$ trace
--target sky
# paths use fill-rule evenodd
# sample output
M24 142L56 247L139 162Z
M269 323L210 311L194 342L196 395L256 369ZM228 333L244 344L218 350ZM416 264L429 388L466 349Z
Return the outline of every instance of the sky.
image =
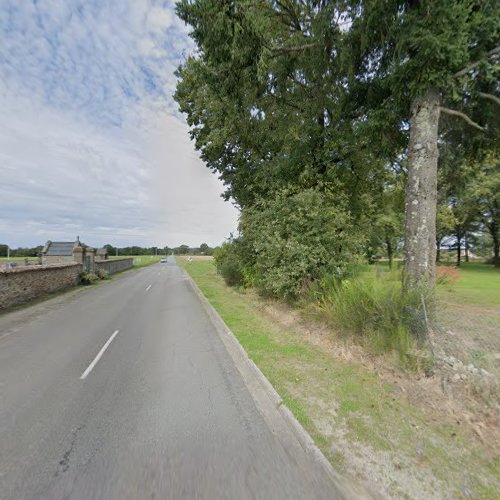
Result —
M173 0L0 0L0 241L13 247L41 245L47 241L73 241L78 234L83 242L96 247L109 243L120 246L138 245L145 246L219 244L236 229L238 210L220 197L223 187L217 177L205 167L189 138L188 129L172 96L176 84L175 69L194 49L187 27L175 16Z

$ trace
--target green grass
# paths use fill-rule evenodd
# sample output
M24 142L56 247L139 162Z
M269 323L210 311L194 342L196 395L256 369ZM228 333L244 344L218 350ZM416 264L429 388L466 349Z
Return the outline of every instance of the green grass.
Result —
M496 268L490 265L478 263L462 263L458 270L460 277L456 284L449 287L440 287L439 292L439 296L446 301L472 305L498 307L500 303L500 268Z
M0 257L0 262L5 261L23 261L27 258L28 258L29 261L34 261L38 260L38 257L10 257L11 258L4 257Z
M452 285L442 285L438 286L438 297L449 302L455 302L461 304L498 307L500 303L500 269L488 264L473 262L466 263L464 261L457 270L460 277L458 281ZM362 274L369 279L375 278L377 272L385 273L389 271L388 263L384 262L371 265L366 265L358 266ZM450 263L442 263L440 266L446 267L455 265Z
M309 342L292 327L286 328L262 311L267 303L250 291L246 293L227 287L217 274L212 261L194 261L189 264L184 259L178 259L237 338L250 357L259 367L280 395L287 406L310 434L318 446L337 468L347 467L352 453L360 454L367 463L374 454L390 455L392 461L401 461L409 465L410 475L414 469L425 478L434 477L446 484L446 497L460 498L465 470L476 498L492 498L491 493L500 494L500 485L496 471L497 463L484 453L457 422L440 422L424 414L416 407L409 404L396 387L381 382L377 375L354 363L340 361L321 348ZM420 455L415 452L420 448L424 450ZM404 485L399 485L400 491L404 491ZM339 438L338 431L344 436Z
M159 262L162 257L161 255L154 256L146 255L137 255L135 256L109 256L110 259L130 258L134 258L134 268L139 268L148 266Z
M336 331L348 334L377 352L391 351L398 352L402 363L408 362L407 354L415 349L412 334L419 334L424 327L423 322L421 297L419 293L402 294L400 274L396 271L379 273L369 270L358 274L341 282L333 278L324 278L310 288L310 296L306 298L304 307L308 309L315 308Z

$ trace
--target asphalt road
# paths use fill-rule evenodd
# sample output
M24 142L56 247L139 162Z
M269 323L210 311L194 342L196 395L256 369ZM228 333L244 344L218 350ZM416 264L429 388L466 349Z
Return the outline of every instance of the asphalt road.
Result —
M259 411L249 390L181 269L172 261L123 274L104 284L77 291L0 317L0 499L36 499L248 499L344 498L329 475L300 447L292 432L283 431L283 423Z

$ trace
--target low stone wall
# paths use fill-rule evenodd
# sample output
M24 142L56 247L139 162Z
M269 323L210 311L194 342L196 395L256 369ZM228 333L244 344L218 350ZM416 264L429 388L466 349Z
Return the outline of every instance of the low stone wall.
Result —
M95 266L96 270L101 269L109 273L109 274L113 274L131 268L133 265L133 258L121 258L117 259L110 259L95 261Z
M4 309L17 305L53 292L77 285L79 282L79 274L82 269L81 264L73 263L68 264L46 265L21 266L10 269L0 269L0 310Z

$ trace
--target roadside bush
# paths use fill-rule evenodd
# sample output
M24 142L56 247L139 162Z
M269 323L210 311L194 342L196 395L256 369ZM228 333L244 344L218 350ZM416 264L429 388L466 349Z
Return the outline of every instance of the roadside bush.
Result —
M99 279L97 275L93 273L85 271L81 271L79 275L80 279L80 283L83 285L89 285L93 283Z
M325 277L311 290L313 299L326 316L329 322L339 329L338 331L348 333L361 340L369 342L376 350L383 351L394 350L400 354L402 360L406 363L410 352L419 340L424 341L427 331L426 321L422 303L422 296L418 291L402 293L401 281L397 272L389 272L373 278L361 274L351 279L339 280L331 276Z
M240 259L260 292L266 295L287 299L296 299L308 283L318 280L325 273L340 279L346 274L349 263L355 261L361 248L361 239L353 230L353 224L350 214L344 207L343 200L330 194L311 189L298 192L281 191L274 199L262 201L242 212L240 230L247 245L244 257Z
M456 267L444 266L436 266L436 285L445 285L450 286L455 285L460 278L460 274Z
M237 244L233 241L224 243L214 251L214 259L218 273L221 274L227 285L232 286L241 286L244 282L244 277L242 264L240 256L238 255Z
M109 274L106 270L99 268L98 268L95 273L98 279L102 280L106 280L111 279L111 278Z

